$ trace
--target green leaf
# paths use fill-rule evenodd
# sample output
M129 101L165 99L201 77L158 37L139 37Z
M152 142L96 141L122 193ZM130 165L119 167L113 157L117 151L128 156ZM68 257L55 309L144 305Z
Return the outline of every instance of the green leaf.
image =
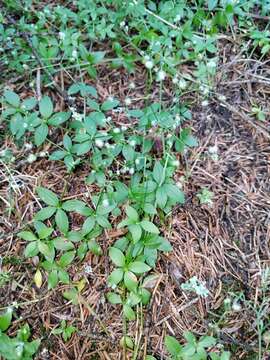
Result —
M196 338L192 332L188 331L186 331L185 333L184 331L184 335L183 333L185 339L186 339L188 343L193 344L191 345L196 346Z
M112 304L121 304L122 302L120 295L112 292L109 292L106 296L108 301Z
M63 123L67 121L70 118L71 112L59 112L55 114L48 120L48 124L52 126L58 126Z
M74 147L74 149L77 155L79 156L83 155L87 153L91 150L92 146L92 142L91 141L87 141L81 144L76 144ZM75 147L76 145L76 149Z
M132 207L131 206L127 206L126 209L126 213L129 218L134 222L137 222L139 218L139 216L136 210Z
M58 262L59 266L63 268L68 267L66 266L70 265L73 260L75 256L76 251L71 251L67 252L61 256Z
M37 243L39 252L43 254L44 256L49 257L51 253L49 246L45 243L41 241L38 241Z
M68 232L69 227L69 223L68 218L66 214L62 209L58 209L56 213L55 218L56 224L60 231L64 233L64 234Z
M183 192L175 185L171 184L166 184L161 188L163 188L167 195L172 199L178 202L179 203L183 204L185 201L185 196Z
M159 229L151 222L146 220L142 220L144 221L140 221L142 222L140 223L143 229L148 232L156 234L159 234Z
M111 286L116 285L121 281L122 281L124 273L122 269L120 268L113 270L111 274L110 274L108 278L108 282Z
M48 205L56 207L59 205L59 201L57 196L50 190L43 187L38 187L37 190L38 196L39 194L40 199Z
M135 261L129 264L129 270L135 273L136 274L141 274L149 271L150 270L151 270L150 266L149 266L142 262L138 261Z
M125 257L123 253L118 249L114 247L111 247L109 251L109 255L112 261L116 266L123 267L125 266Z
M35 220L43 221L49 218L55 213L56 209L55 207L49 206L38 211L34 216Z
M62 160L65 156L67 154L66 151L58 150L56 151L55 151L49 156L49 160Z
M119 102L118 100L114 99L109 99L107 100L103 103L101 107L102 111L107 111L111 110L116 107L118 106Z
M6 331L10 325L11 323L13 311L14 310L10 307L9 306L5 313L0 314L0 330L2 331ZM1 338L1 333L0 336Z
M58 271L58 275L59 281L60 281L65 284L69 284L70 282L69 276L68 272L63 270L64 269L59 269Z
M92 240L88 242L88 248L90 252L98 256L102 255L102 250L100 246L95 240Z
M58 282L58 275L57 270L54 270L49 274L48 279L48 289L52 289L52 288L56 287L56 286Z
M218 4L218 0L208 0L207 5L208 5L208 9L211 11L214 10L214 9L217 5Z
M24 250L24 256L27 258L36 256L39 252L38 245L37 247L37 243L35 240L34 242L30 242L29 245L28 243Z
M156 208L150 203L145 203L143 209L146 214L155 215L157 212Z
M55 248L55 249L64 251L71 250L75 247L71 241L67 241L65 238L58 237L53 240L53 244Z
M71 151L72 147L72 141L70 137L66 134L65 134L63 138L63 144L66 150Z
M231 354L230 352L226 351L224 351L221 356L220 359L221 360L230 360Z
M94 227L95 223L95 218L90 216L90 217L87 218L84 223L82 229L82 234L85 235L89 233Z
M125 304L123 307L123 312L125 316L128 320L132 321L136 319L136 315L134 311L129 305Z
M54 228L48 227L46 225L39 221L36 221L34 224L35 227L37 232L40 239L44 239L48 237L52 234Z
M21 238L26 241L32 241L37 240L37 238L33 232L29 231L21 231L23 232L19 232L18 235Z
M199 354L195 354L196 352L196 345L189 343L187 343L182 349L182 353L185 358L193 357L191 358L197 360L202 359L206 359L206 356L200 357L202 356L196 356Z
M74 199L75 200L69 200L65 201L62 205L62 209L69 212L70 211L78 212L79 213L85 208L86 204L82 201Z
M42 124L36 128L35 131L34 138L35 144L36 146L40 146L46 139L48 134L48 126L46 124Z
M36 98L32 97L31 97L27 99L25 99L22 103L21 108L25 110L29 111L35 108L35 107L37 103L37 102Z
M97 216L96 221L97 219L97 222L101 227L106 228L111 228L111 224L110 223L105 216Z
M167 196L166 192L164 190L163 186L161 187L159 187L156 192L156 198L157 204L162 210L166 206L167 200L168 199Z
M153 177L157 184L158 183L160 186L164 180L163 177L164 177L163 172L164 174L164 169L162 165L161 166L160 162L156 162L154 166L153 173Z
M41 114L44 118L48 118L52 115L53 111L53 104L51 100L48 96L45 96L40 100L39 105L39 110Z
M136 243L140 240L142 233L142 229L140 225L136 224L132 224L128 226L128 228L131 233L134 243Z
M179 343L174 337L170 336L166 336L165 339L165 345L168 351L171 355L176 357L176 356L180 355L182 350L182 346Z
M198 345L201 347L206 348L213 347L216 343L216 339L214 337L208 336L203 337L199 342Z
M124 273L124 283L127 289L132 292L135 292L137 288L138 282L136 276L131 272L129 271Z
M4 93L4 97L6 101L7 102L11 105L16 108L18 108L20 104L20 97L14 92L10 90L5 90Z

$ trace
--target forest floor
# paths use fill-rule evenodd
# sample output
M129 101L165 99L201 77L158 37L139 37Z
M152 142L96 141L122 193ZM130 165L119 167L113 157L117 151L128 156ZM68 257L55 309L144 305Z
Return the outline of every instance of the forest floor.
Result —
M36 194L36 186L44 186L59 195L65 192L62 200L79 199L88 203L90 194L97 190L96 184L87 185L84 180L91 168L83 163L68 175L64 163L52 161L46 157L39 157L32 164L25 161L31 151L23 146L17 146L12 136L6 134L4 122L1 126L2 137L1 150L10 149L17 161L7 164L1 160L0 169L0 235L0 271L0 311L17 302L16 316L9 331L11 337L24 322L30 324L32 338L43 338L37 359L123 359L128 354L118 344L123 335L123 326L127 326L127 334L140 344L138 358L143 360L148 353L159 359L165 359L164 338L168 334L180 340L184 331L189 330L198 337L208 333L210 328L217 335L221 344L232 352L232 359L258 359L258 321L269 316L268 290L262 294L262 276L270 266L269 235L270 183L269 179L270 171L269 112L266 112L266 121L260 122L249 113L253 103L260 104L261 108L269 109L270 67L269 60L252 60L241 55L240 43L221 38L218 42L219 61L213 84L212 94L204 104L200 97L193 93L184 94L181 100L190 104L191 119L187 121L198 141L198 145L180 156L180 164L176 171L175 180L182 183L182 189L187 197L185 203L174 207L171 213L169 226L160 223L159 229L172 245L174 251L161 254L152 273L157 275L155 282L149 285L152 293L150 303L144 307L137 306L137 320L124 325L120 308L107 302L105 295L108 289L107 279L112 269L108 256L108 249L123 233L114 227L106 231L97 239L104 253L100 257L88 252L83 261L74 261L68 270L73 285L84 279L78 306L67 300L61 295L70 285L61 284L49 291L45 283L39 288L33 280L37 265L34 260L23 258L24 242L17 238L17 233L29 224L40 204ZM83 72L84 82L96 88L102 101L112 94L123 104L129 96L136 108L140 108L146 93L150 93L148 100L153 102L160 99L159 89L154 82L149 92L146 81L148 69L136 62L134 73L130 74L124 68L112 69L106 64L98 65L98 77L94 80ZM29 72L16 77L10 76L2 80L4 86L8 87L24 98L36 95L36 88L29 88ZM203 281L210 294L206 298L182 290L181 285L194 276ZM68 341L51 333L63 319L77 328ZM165 105L177 100L170 80L164 80L162 100ZM58 110L64 109L64 102L53 87L44 90L54 101ZM55 74L55 81L62 89L68 87L70 79L65 71ZM205 204L196 196L201 189L208 189L212 194ZM69 217L73 228L79 228L83 217L77 213ZM115 124L120 126L129 121L120 112L114 116ZM50 153L53 147L51 143L44 143L43 150ZM231 302L232 310L224 311L224 301ZM268 359L270 355L265 344L264 359ZM40 76L39 72L32 71L31 76ZM131 89L129 83L135 83L135 88Z

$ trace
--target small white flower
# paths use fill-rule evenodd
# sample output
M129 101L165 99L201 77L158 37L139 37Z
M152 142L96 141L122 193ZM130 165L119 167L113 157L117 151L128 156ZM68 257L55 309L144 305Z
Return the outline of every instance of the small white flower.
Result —
M108 150L110 148L110 144L107 142L106 141L105 146Z
M39 157L46 157L47 156L47 152L46 151L42 151L39 153Z
M132 81L129 85L130 90L131 89L135 89L136 87L135 83L133 82Z
M180 89L186 89L187 85L187 83L184 79L180 79L178 84Z
M166 73L162 70L160 70L159 72L158 70L157 77L157 81L164 81L166 77Z
M176 122L179 123L181 119L179 114L176 114L175 117Z
M226 96L222 95L219 95L218 98L220 101L226 101Z
M106 119L107 122L110 122L112 119L109 115Z
M28 158L27 156L27 161L28 163L32 163L36 161L37 158L36 155L32 154L29 154Z
M78 54L76 49L75 48L72 52L72 56L73 58L77 58Z
M104 199L102 203L103 207L107 208L109 205L109 200L108 199Z
M202 101L201 105L204 107L208 106L209 104L208 100L203 100L205 101Z
M206 85L202 85L201 84L200 89L203 95L208 95L210 90L208 86Z
M179 14L177 14L175 18L175 22L177 22L181 20L181 15Z
M24 146L26 150L31 150L33 148L33 144L29 143L25 143Z
M120 27L124 27L125 25L125 21L123 21L120 23Z
M172 163L173 166L178 167L180 164L181 163L177 160L174 160Z
M176 186L180 189L184 188L183 187L182 181L181 183L179 180L176 184Z
M27 128L28 126L28 124L24 122L23 124L23 128Z
M126 131L127 130L127 126L122 125L121 128L122 131Z
M85 264L84 269L85 274L89 274L93 273L93 269L92 269L91 265L86 265Z
M132 102L130 98L128 96L125 100L125 105L127 106L131 105Z
M62 41L63 40L65 39L65 33L63 32L59 32L59 37Z
M212 146L209 146L208 151L208 153L213 154L217 154L218 152L218 146L216 145Z
M154 65L153 61L149 60L148 59L145 63L145 67L148 69L152 69Z
M95 141L95 145L100 148L102 148L104 144L103 140L99 139L96 139Z
M150 60L150 56L146 55L144 58L145 62L149 60Z
M136 145L136 141L134 140L130 140L132 141L129 141L130 146L134 147Z
M113 131L116 135L117 134L121 132L120 128L114 128Z
M231 299L229 298L225 298L224 301L224 305L227 307L231 305Z
M236 301L235 301L232 306L232 310L236 312L237 312L241 311L242 307L240 303Z
M215 68L217 64L216 64L215 60L211 59L213 60L210 60L207 64L208 67L211 68Z
M118 170L117 169L116 173L119 177L120 174L120 171Z
M28 70L29 68L30 67L26 64L24 64L22 65L25 70Z
M129 174L132 175L133 175L135 171L134 168L130 168L129 170Z
M174 76L172 80L173 84L177 84L179 79L178 78L176 75L175 78Z
M140 164L140 159L137 158L135 161L135 164L138 165Z

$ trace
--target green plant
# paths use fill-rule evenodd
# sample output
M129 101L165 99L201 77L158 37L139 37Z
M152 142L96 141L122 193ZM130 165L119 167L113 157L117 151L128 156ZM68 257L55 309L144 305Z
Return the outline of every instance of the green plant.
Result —
M201 204L206 204L210 206L214 203L213 202L214 193L209 190L205 188L204 188L200 190L201 191L197 193L197 196Z
M265 121L266 119L266 115L264 111L260 106L254 105L251 110L252 110L252 114L256 117L257 120L261 121Z
M206 360L208 357L212 360L226 360L230 359L230 353L222 350L218 352L212 351L210 350L217 345L217 340L211 336L204 336L198 339L190 332L185 332L184 335L186 342L184 345L180 345L180 344L174 337L170 336L166 336L165 341L165 345L167 349L171 356L172 360L180 359L185 360Z
M18 330L16 337L10 337L4 333L8 329L11 324L13 311L12 308L8 308L6 312L0 315L0 354L4 359L9 360L31 360L38 349L40 344L40 339L29 341L30 335L30 328L28 324L26 324Z
M77 330L77 328L71 325L68 325L66 321L64 320L62 320L59 327L55 329L53 329L51 333L54 335L62 335L63 340L66 342L71 338L72 334L76 332Z
M21 101L19 96L14 92L10 90L4 90L4 97L5 109L3 112L4 119L9 119L9 125L11 133L18 140L24 136L25 132L34 133L34 142L36 146L42 145L45 141L49 132L49 126L58 127L68 120L72 112L60 112L54 113L53 104L50 98L47 96L42 97L39 102L33 97ZM39 111L34 111L38 103Z

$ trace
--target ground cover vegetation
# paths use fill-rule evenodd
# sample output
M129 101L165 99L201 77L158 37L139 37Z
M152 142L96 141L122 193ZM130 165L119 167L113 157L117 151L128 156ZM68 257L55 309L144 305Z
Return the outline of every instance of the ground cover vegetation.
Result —
M0 5L0 68L1 72L0 163L0 358L12 360L45 359L176 359L191 360L266 359L270 356L269 289L269 205L269 102L270 2L253 0L161 1L86 0L66 1L4 0Z

